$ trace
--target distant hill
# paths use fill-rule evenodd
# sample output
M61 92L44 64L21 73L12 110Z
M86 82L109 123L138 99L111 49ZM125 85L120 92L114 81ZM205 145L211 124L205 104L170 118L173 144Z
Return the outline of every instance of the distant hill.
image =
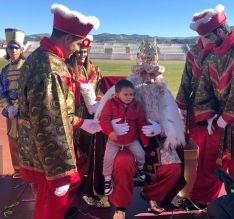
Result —
M148 35L132 34L133 35L119 34L104 33L100 34L94 35L94 41L97 42L112 42L127 43L131 43L140 42L145 39L152 40L156 37L157 41L158 43L163 44L161 43L169 44L173 43L186 44L194 44L197 38L198 37L157 37L158 36L153 37ZM51 35L47 33L43 33L41 34L26 35L25 38L25 42L30 41L38 41L45 36L49 37L47 36Z
M44 37L48 37L51 35L48 33L40 33L42 34L38 34L26 35L25 38L25 42L30 41L39 41Z
M131 34L133 35L119 34L113 34L107 33L104 33L95 35L94 34L94 38L95 42L127 42L131 43L130 42L134 43L135 42L139 42L145 39L151 40L155 40L153 39L156 38L158 43L164 43L168 44L172 43L187 44L192 44L196 42L197 37L160 37L154 36L154 37L147 35Z

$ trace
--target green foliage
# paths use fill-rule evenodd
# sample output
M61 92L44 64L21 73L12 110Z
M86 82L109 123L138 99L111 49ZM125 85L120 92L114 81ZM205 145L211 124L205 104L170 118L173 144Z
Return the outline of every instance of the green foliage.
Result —
M165 66L166 70L165 74L164 72L164 77L168 85L168 87L174 96L176 96L180 83L183 70L184 66L184 61L161 61L160 64L161 65ZM101 70L103 75L129 75L131 72L131 66L136 63L134 62L136 61L121 61L111 60L113 61L107 60L98 60L94 61L94 64L99 66Z
M136 62L130 61L118 61L114 60L112 61L106 60L102 60L104 61L94 61L94 64L100 67L101 70L103 75L129 75L129 74L131 71L131 66Z

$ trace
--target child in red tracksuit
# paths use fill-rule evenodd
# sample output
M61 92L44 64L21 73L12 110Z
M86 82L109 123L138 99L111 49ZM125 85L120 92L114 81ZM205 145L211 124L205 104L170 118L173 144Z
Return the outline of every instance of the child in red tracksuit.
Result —
M105 195L110 195L113 190L113 184L112 177L113 165L116 154L124 147L128 148L133 154L136 160L138 168L138 178L141 180L145 180L145 174L143 169L145 161L145 153L138 139L140 137L142 143L144 147L148 146L149 139L141 132L142 126L146 125L145 113L141 106L134 99L134 86L129 80L123 79L118 82L115 86L115 90L116 94L114 98L110 99L106 104L103 109L100 116L100 124L103 131L108 137L104 158L103 165L103 174L105 178ZM113 129L111 121L118 118L121 118L120 123L128 123L129 127L129 131L125 135L117 136Z

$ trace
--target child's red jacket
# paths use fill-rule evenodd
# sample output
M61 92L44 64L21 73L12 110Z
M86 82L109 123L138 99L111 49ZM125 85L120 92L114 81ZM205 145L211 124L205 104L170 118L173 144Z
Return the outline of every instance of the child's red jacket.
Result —
M149 139L143 134L142 130L142 126L147 125L144 111L140 104L133 100L130 104L125 107L126 105L120 101L117 97L116 97L107 101L107 102L103 108L103 109L100 116L100 124L103 131L108 137L110 133L114 131L111 122L111 120L119 118L121 118L122 119L118 122L121 123L127 122L129 126L129 130L127 134L119 136L118 137L118 141L117 139L116 143L125 145L130 143L139 138L140 136L140 139L144 147L148 145Z

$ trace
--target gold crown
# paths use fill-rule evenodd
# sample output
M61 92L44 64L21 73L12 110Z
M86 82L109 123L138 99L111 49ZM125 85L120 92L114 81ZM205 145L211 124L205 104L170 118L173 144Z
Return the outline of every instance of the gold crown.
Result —
M157 45L156 38L153 43L151 43L148 41L147 40L143 40L139 47L137 54L137 64L132 66L132 72L135 73L143 73L141 72L154 73L155 75L159 75L165 72L165 70L164 66L159 66L158 63L158 57L159 49Z
M143 40L140 45L138 49L137 56L137 64L145 64L154 65L158 65L158 59L159 47L158 49L156 38L153 43L151 43L147 40Z

